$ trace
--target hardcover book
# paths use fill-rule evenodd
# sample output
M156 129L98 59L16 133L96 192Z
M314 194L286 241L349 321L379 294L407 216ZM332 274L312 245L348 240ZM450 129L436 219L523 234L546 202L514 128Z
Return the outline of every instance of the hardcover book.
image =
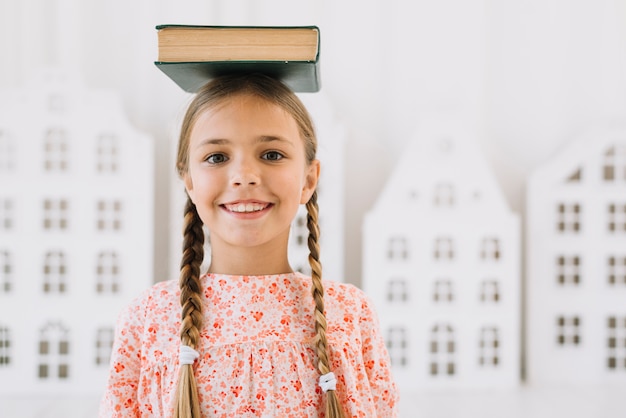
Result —
M317 26L278 27L238 26L160 25L156 27L158 36L158 60L155 65L187 92L195 92L210 80L223 74L260 72L281 80L296 92L317 92L320 88L320 66L319 62L320 44L320 32Z

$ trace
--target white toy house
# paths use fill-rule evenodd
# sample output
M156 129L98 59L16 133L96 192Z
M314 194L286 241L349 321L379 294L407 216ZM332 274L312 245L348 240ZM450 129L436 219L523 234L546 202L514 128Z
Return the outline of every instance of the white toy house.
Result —
M527 322L528 378L532 384L566 383L571 384L626 383L626 129L607 129L592 130L574 141L555 157L532 173L527 184L526 252L527 256Z
M344 206L343 202L344 190L344 159L345 131L342 125L334 117L331 104L326 96L321 93L299 95L314 121L318 142L318 158L321 162L321 173L318 188L319 222L320 230L320 254L324 277L335 281L344 281ZM182 243L182 230L183 210L185 201L184 186L180 179L174 178L173 183L171 215L171 225L170 270L171 278L177 278L179 273ZM310 275L308 260L309 251L307 246L308 230L306 224L306 207L302 205L292 225L289 246L289 258L291 266L296 270ZM210 241L208 236L205 241L205 258L202 271L206 271L210 260ZM173 154L175 158L178 138L178 131L173 136ZM175 160L170 165L175 168Z
M470 130L446 116L433 115L424 118L372 210L366 215L364 223L363 288L373 300L379 313L382 331L390 354L394 376L401 390L406 391L428 388L515 387L519 381L520 357L520 225L518 216L510 210L475 142Z
M152 283L153 225L153 151L151 139L133 129L125 118L119 98L110 92L87 90L66 73L51 70L45 72L22 89L2 92L0 98L0 394L5 395L21 395L30 398L51 395L100 395L105 386L115 323L119 310Z

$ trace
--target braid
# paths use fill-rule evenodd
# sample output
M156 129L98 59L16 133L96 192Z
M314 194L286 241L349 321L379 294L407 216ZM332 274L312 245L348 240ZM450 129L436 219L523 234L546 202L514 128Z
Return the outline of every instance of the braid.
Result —
M200 280L200 268L204 255L203 251L204 236L202 222L191 199L187 197L184 213L184 220L183 233L184 239L179 284L181 292L180 301L182 309L180 334L181 344L195 349L198 345L202 323L202 296ZM197 388L192 365L181 365L179 378L174 407L174 418L201 418Z
M318 216L317 191L314 191L310 199L306 204L307 212L307 227L309 231L308 243L309 251L309 263L311 267L312 275L312 294L315 304L315 329L316 333L315 342L315 346L318 359L317 367L320 374L323 375L331 372L328 354L328 345L326 335L327 324L324 312L324 300L323 302L324 291L321 278L322 269L319 254L319 235ZM339 403L335 390L327 390L326 411L325 417L330 418L343 418L344 415Z

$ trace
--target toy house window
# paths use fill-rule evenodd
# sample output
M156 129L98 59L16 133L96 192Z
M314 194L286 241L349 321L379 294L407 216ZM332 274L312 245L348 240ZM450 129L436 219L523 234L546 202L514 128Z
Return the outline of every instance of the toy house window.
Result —
M579 256L567 256L561 255L556 258L557 281L559 285L579 285L581 280L580 276L581 264L581 260Z
M14 169L15 155L14 141L10 135L6 130L0 129L0 172L10 172Z
M68 227L68 220L69 204L66 199L45 199L43 203L43 228L46 230L66 230Z
M626 317L619 318L614 316L608 317L607 330L607 368L611 370L621 369L626 371Z
M454 257L454 248L453 239L445 237L440 237L435 240L434 246L434 250L433 255L435 260L452 260Z
M296 246L301 247L307 248L308 236L309 232L307 226L306 218L306 214L298 214L296 217L292 226L293 234Z
M108 251L106 252L102 252L98 254L96 270L96 291L99 293L112 293L114 294L119 292L119 279L120 269L117 254L113 251Z
M0 368L7 367L11 364L11 337L9 328L4 326L0 326Z
M438 324L433 327L431 331L430 342L430 373L432 376L443 375L447 375L451 376L455 374L455 341L453 328L447 324Z
M8 231L13 228L14 216L13 204L12 200L7 198L3 199L0 199L0 231Z
M455 196L454 189L453 185L445 183L441 183L443 184L438 184L435 188L434 201L434 205L438 207L450 207L454 206L455 202Z
M622 233L626 232L626 204L618 204L612 203L607 206L608 218L608 224L607 224L609 232L622 232Z
M607 182L626 181L626 146L613 146L606 151L604 156L603 173L603 179Z
M391 327L388 331L386 342L387 348L389 353L392 366L397 367L406 367L408 364L408 359L407 355L408 349L407 333L404 327Z
M486 303L498 303L500 300L500 294L499 283L494 280L485 280L481 283L480 298L481 302Z
M42 380L56 378L60 380L64 380L69 378L69 355L70 351L69 332L61 323L49 323L40 330L39 349L39 356L38 377Z
M433 301L437 303L446 302L451 302L454 300L453 283L449 280L440 279L434 282L433 291Z
M578 168L567 178L567 182L570 183L580 183L582 179L582 168Z
M51 128L46 131L44 138L44 169L47 171L58 171L63 172L68 169L68 147L69 149L67 134L65 130L61 128Z
M408 301L408 292L406 280L402 279L395 278L390 280L388 284L388 290L387 294L389 302L404 302Z
M11 255L8 251L4 250L0 252L0 293L7 293L11 291L12 283L13 266L12 265Z
M560 232L572 232L576 233L580 231L581 227L581 205L577 203L569 204L561 203L557 205L557 230Z
M610 256L607 261L608 267L608 281L610 285L614 285L619 284L626 285L626 256L621 257L615 256Z
M500 340L498 330L496 327L483 327L480 332L479 355L479 365L482 367L497 367L500 362L499 357L500 359Z
M97 229L101 231L117 231L122 229L122 202L118 200L106 201L101 199L97 204Z
M109 364L110 357L113 345L114 339L114 330L109 327L101 327L97 331L95 346L96 351L95 362L96 366L105 366Z
M67 289L66 285L67 273L67 267L64 253L60 251L51 251L46 254L43 269L43 289L44 293L65 293Z
M408 246L407 239L402 237L394 237L389 239L388 244L387 255L389 260L408 260Z
M500 240L496 238L484 238L482 241L480 255L482 260L487 260L498 261L501 255Z
M557 344L560 346L572 345L576 346L580 344L581 338L580 328L581 324L581 319L577 316L559 316L557 319Z
M116 134L112 133L101 133L97 138L96 153L97 151L96 160L97 158L96 168L99 173L114 173L118 171L119 163L119 140Z

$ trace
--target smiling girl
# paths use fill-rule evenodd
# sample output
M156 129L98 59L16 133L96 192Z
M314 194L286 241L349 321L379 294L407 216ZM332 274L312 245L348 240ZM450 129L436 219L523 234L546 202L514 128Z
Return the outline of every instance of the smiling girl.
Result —
M357 287L321 279L317 195L320 164L316 157L317 143L311 119L297 96L279 81L262 75L233 75L214 80L197 93L184 118L178 147L177 168L189 197L185 208L183 253L179 280L157 283L119 316L107 390L101 404L100 416L219 417L393 417L397 415L397 391L389 370L388 355L378 329L377 317L367 297ZM300 205L307 205L311 277L293 271L288 262L288 241L291 224ZM208 229L211 241L211 262L207 272L199 272L203 257L204 226Z

